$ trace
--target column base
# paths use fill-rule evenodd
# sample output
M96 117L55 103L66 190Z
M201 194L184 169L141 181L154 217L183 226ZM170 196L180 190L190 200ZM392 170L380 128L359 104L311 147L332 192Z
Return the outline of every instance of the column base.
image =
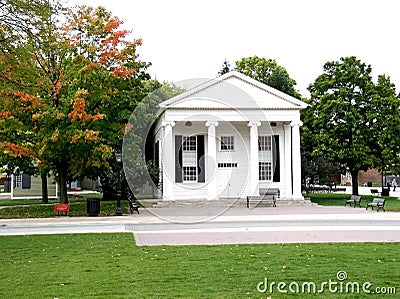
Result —
M215 201L219 199L218 196L215 196L211 197L207 197L207 201Z

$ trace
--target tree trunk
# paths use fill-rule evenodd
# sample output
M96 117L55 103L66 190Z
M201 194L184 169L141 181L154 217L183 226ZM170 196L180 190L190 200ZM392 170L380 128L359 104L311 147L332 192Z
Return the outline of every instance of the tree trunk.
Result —
M352 178L352 195L358 195L358 176L359 170L352 170L350 171Z
M47 174L45 173L41 173L41 177L42 195L42 203L48 203L48 189L47 178Z
M100 179L103 197L102 199L105 200L115 200L117 199L116 192L117 185L117 181L113 179L110 175L109 173L107 176L107 173L102 173L104 174L100 175Z
M63 203L68 203L67 188L67 167L64 165L60 165L58 168L59 181L60 191L60 202Z
M107 182L102 182L103 200L115 200L116 198L116 185L114 186L111 185Z

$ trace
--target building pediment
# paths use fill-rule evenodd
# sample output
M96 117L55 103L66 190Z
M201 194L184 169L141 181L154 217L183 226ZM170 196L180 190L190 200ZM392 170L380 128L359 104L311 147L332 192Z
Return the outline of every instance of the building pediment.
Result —
M170 109L175 110L197 109L218 110L222 109L229 110L300 110L307 107L306 103L266 85L238 72L233 71L215 79L206 82L188 90L179 95L161 103L160 107L166 110Z

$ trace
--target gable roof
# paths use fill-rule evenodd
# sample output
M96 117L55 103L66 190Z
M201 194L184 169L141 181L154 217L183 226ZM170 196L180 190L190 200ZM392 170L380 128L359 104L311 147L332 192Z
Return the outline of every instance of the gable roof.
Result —
M267 85L236 71L232 71L218 78L207 81L176 96L159 104L160 108L165 109L223 109L280 110L299 110L307 107L306 103L282 92Z

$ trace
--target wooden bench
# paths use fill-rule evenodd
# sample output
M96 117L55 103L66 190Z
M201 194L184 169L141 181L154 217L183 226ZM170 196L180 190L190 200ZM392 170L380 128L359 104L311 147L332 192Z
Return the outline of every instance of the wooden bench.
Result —
M378 189L370 189L372 195L376 195L380 196L380 193Z
M332 192L341 192L339 191L343 192L346 192L346 188L344 187L335 187L337 188L332 188Z
M250 201L256 201L259 203L263 201L268 202L268 201L272 202L272 206L276 208L276 197L279 198L280 196L280 189L278 188L259 188L259 195L249 196L246 197L247 201L247 207L248 209L250 205Z
M55 204L54 208L54 212L56 212L59 216L60 214L60 212L66 214L67 216L70 209L70 205L68 204Z
M278 198L280 198L280 189L278 188L260 188L259 190L259 194L262 195L273 195L277 197Z
M383 198L373 198L373 201L368 203L367 202L366 209L367 211L369 206L370 207L371 207L373 211L374 207L376 207L378 212L380 208L385 212L384 206L385 204L385 199Z
M351 205L354 205L355 208L358 204L358 206L361 207L360 205L361 201L361 196L359 195L352 195L350 199L345 201L345 207L348 203L351 207Z
M257 201L257 203L259 203L263 201L271 201L273 207L276 207L276 202L275 195L263 194L265 195L253 196L247 196L247 208L251 207L250 206L250 201Z

